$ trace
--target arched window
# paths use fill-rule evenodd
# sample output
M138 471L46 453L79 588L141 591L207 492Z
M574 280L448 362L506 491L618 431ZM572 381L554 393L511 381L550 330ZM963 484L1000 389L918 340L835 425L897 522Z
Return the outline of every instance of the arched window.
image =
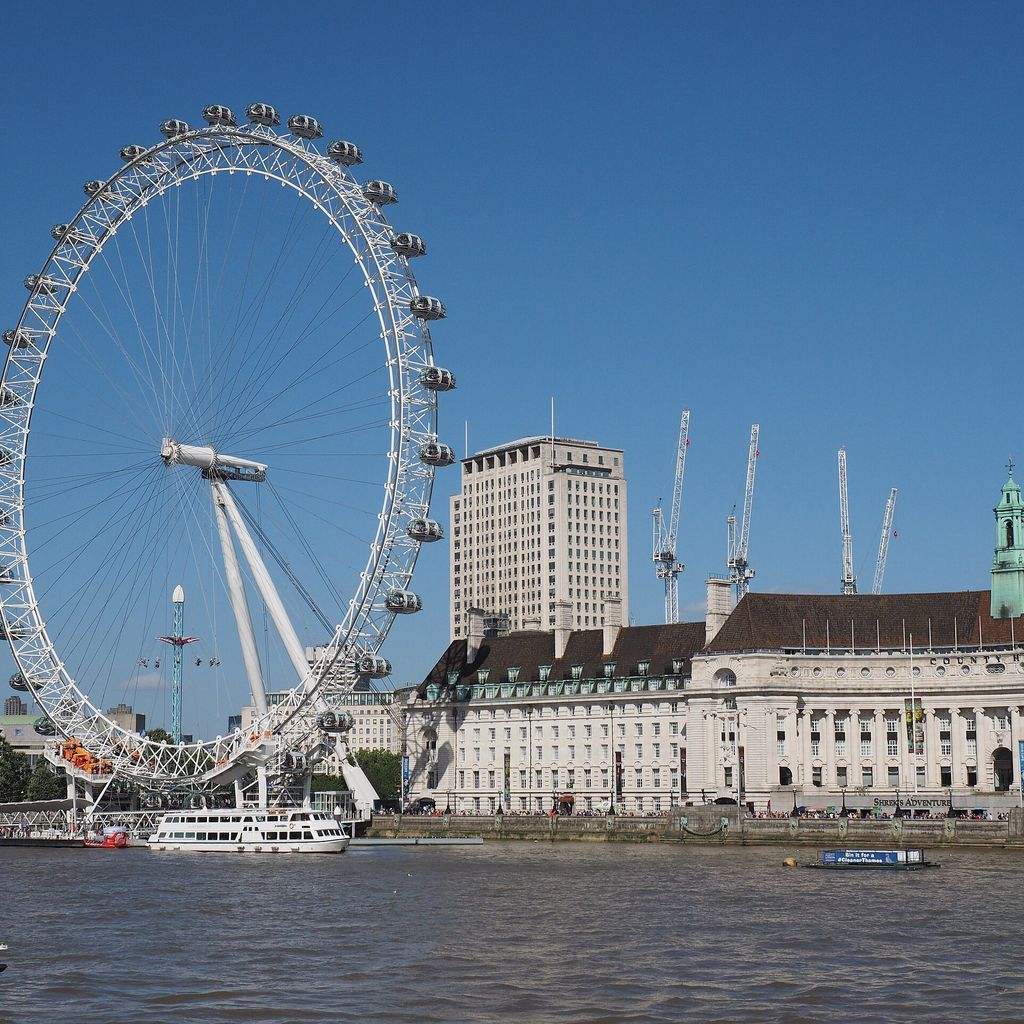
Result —
M714 677L716 684L720 687L729 687L736 686L736 677L734 672L726 668L717 671Z
M1007 519L1005 523L1006 539L1006 547L1014 547L1014 532L1012 520Z

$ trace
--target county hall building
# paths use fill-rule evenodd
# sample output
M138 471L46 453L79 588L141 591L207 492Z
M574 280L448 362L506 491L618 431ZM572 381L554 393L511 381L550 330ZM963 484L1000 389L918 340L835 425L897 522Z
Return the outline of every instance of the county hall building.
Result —
M622 627L622 602L615 594L603 598L599 628L577 628L575 603L557 600L553 630L525 629L488 637L483 610L470 610L465 636L453 640L406 705L407 796L432 798L454 811L546 811L561 803L583 812L656 813L674 805L731 797L757 811L848 806L942 811L949 805L998 813L1019 803L1018 741L1023 740L1024 672L1024 507L1019 486L1009 478L995 510L997 540L989 590L897 595L803 595L746 593L734 607L728 580L709 579L705 622Z

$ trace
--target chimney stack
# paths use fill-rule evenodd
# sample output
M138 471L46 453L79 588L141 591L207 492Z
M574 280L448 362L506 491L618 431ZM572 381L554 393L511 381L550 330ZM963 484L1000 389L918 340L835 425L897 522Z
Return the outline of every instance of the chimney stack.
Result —
M556 623L554 633L554 660L560 659L564 654L572 628L572 603L566 600L556 601L555 608Z
M710 644L731 614L732 608L731 581L724 578L712 577L707 580L707 608L705 624L705 645Z
M472 607L468 611L469 620L466 647L466 664L468 668L476 659L485 637L484 622L486 613L482 608Z
M609 657L612 653L622 625L622 604L621 597L617 594L603 596L603 638L602 653L605 658Z

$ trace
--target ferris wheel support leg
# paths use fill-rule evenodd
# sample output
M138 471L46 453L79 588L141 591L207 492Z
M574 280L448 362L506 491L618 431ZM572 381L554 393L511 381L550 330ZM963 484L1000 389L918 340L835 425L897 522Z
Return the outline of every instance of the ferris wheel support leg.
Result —
M214 487L234 530L257 587L265 603L282 642L300 680L306 680L308 690L312 682L309 665L304 648L288 616L277 590L227 487L221 481L214 481Z
M266 692L259 661L258 652L250 614L226 515L221 500L218 482L213 480L212 485L215 512L221 543L228 588L242 650L243 658L254 703L258 714L261 718L267 714Z

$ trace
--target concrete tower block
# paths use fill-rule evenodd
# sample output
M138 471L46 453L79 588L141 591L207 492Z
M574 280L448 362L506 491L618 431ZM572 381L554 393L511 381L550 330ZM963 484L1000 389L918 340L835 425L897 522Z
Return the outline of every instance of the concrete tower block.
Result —
M603 639L602 652L604 657L610 656L617 640L622 624L622 601L618 594L603 596Z
M707 608L705 624L706 628L705 643L709 644L717 634L731 613L732 607L731 583L728 579L713 577L707 580Z
M565 600L555 602L555 609L556 623L554 632L555 640L554 656L556 661L563 656L572 630L572 602Z
M486 613L482 608L472 607L468 611L469 620L468 625L466 657L466 665L471 665L476 659L485 638L484 623Z

